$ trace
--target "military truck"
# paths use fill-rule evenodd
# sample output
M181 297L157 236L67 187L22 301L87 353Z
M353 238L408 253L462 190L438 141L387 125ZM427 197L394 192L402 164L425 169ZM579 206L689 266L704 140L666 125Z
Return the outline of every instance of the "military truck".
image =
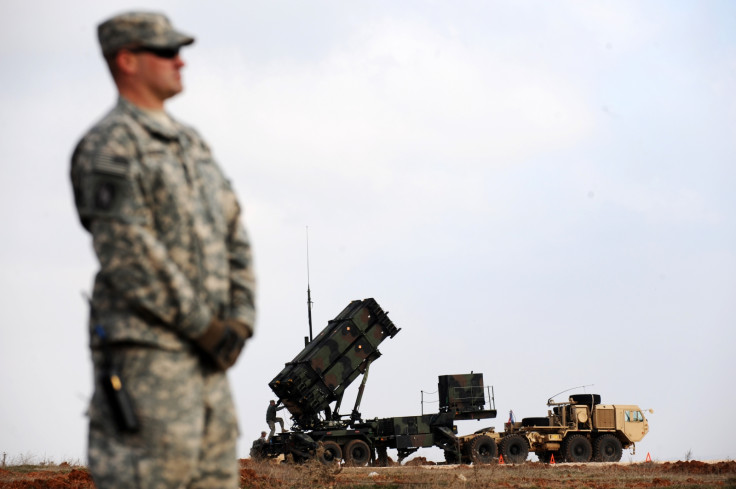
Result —
M461 438L464 444L474 443L483 445L487 451L492 452L494 447L489 446L489 440L494 440L499 453L507 463L521 463L525 461L530 451L535 453L542 462L549 463L552 459L556 462L616 462L621 459L623 449L635 448L635 443L643 439L649 430L648 423L641 409L635 405L603 405L599 394L576 394L569 396L568 402L554 402L550 399L548 403L548 416L524 418L519 422L505 423L503 433L496 433L493 428L487 428Z
M548 402L548 417L522 419L521 423L506 423L502 433L489 426L470 435L458 436L455 421L496 418L495 400L492 388L484 385L482 373L438 376L439 412L414 416L364 419L359 411L371 363L381 356L378 346L387 338L392 338L400 331L374 299L351 301L313 340L307 341L304 348L268 385L291 415L293 426L290 432L276 434L268 443L253 447L252 457L283 457L297 463L314 457L325 463L344 460L346 464L360 466L368 464L386 465L388 448L397 450L399 462L422 447L436 446L442 449L447 463L492 463L501 455L506 463L523 463L531 450L543 461L550 461L553 456L556 462L619 461L624 449L632 446L648 432L647 422L638 406L601 405L599 395L575 394L563 403ZM363 375L354 406L348 415L340 412L345 389Z
M275 457L282 455L296 462L315 457L325 463L343 460L350 465L365 465L370 462L382 465L387 464L387 448L396 449L401 460L422 447L438 446L452 453L461 453L454 421L464 419L484 419L496 416L492 391L483 385L483 374L444 375L438 378L439 412L415 416L363 419L359 410L371 363L381 356L377 346L387 338L392 338L400 331L373 298L353 301L339 314L290 362L268 385L291 415L293 423L291 432L275 434L268 443L253 448L254 457ZM344 392L361 374L363 376L355 403L349 414L340 413Z
M395 417L375 420L376 428L373 443L378 455L376 461L377 465L386 465L386 452L388 448L396 449L399 462L420 448L436 446L444 450L449 461L457 463L461 458L469 463L492 463L492 456L481 447L473 449L477 440L467 444L457 437L456 421L496 418L495 401L492 388L483 385L483 373L469 373L471 374L443 375L438 378L439 412L431 414L423 414L419 416Z

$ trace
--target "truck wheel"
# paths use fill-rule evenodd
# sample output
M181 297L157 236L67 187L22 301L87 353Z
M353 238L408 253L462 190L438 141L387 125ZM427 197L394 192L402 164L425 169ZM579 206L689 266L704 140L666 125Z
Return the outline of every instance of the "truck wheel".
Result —
M516 434L512 434L504 437L501 442L500 447L501 454L503 457L505 463L520 464L525 462L528 456L529 446L526 439L520 435Z
M370 460L371 451L369 446L365 441L358 439L353 439L345 445L344 456L346 464L350 466L366 466Z
M569 397L572 401L578 404L597 405L601 403L601 398L600 394L573 394Z
M597 438L594 443L594 460L598 462L617 462L621 460L622 454L622 444L618 438L611 434L604 434Z
M330 465L336 462L340 463L343 457L342 450L336 442L332 441L323 442L323 450L319 451L317 457L319 461L325 465Z
M473 464L489 464L494 462L497 457L497 449L495 441L487 435L480 435L470 440L466 446L467 454Z
M565 439L562 449L564 456L566 462L581 463L590 462L592 455L592 447L590 441L585 436L578 434L572 434Z

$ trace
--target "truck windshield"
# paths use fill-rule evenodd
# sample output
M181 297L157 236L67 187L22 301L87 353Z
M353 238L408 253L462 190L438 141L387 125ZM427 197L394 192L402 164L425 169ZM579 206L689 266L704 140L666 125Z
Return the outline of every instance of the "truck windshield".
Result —
M643 422L644 420L642 413L639 411L627 411L629 410L625 411L625 420L628 422Z

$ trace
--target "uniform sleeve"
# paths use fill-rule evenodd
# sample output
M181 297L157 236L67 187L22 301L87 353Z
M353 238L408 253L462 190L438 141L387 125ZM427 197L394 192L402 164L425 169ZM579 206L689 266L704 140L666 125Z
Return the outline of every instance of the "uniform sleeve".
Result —
M242 221L242 211L231 188L230 197L233 201L234 214L228 227L229 232L227 245L228 251L230 290L230 316L249 325L251 331L255 332L256 315L255 298L256 283L253 264L250 240Z
M134 143L127 137L125 127L114 127L103 134L91 134L80 142L72 158L71 176L77 210L82 224L92 235L94 248L100 264L98 280L104 280L125 302L127 306L143 317L151 318L190 338L197 337L209 325L211 313L205 305L200 303L190 282L169 256L169 251L155 236L152 213L145 203L145 188L142 184L140 167Z

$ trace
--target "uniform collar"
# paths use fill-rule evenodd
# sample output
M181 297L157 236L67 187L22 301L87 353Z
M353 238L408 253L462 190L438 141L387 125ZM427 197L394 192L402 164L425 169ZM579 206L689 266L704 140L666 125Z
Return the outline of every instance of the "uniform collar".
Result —
M162 124L145 111L141 109L128 100L119 95L117 108L128 113L139 123L150 132L155 133L168 139L177 139L179 135L178 124L172 117L172 126Z

